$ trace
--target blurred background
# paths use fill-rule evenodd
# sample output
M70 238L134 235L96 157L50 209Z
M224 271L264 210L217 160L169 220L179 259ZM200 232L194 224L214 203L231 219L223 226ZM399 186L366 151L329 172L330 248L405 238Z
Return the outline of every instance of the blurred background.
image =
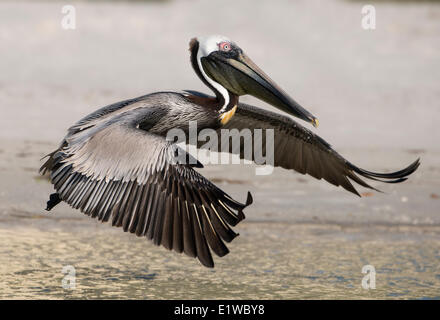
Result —
M262 298L266 299L317 298L440 298L440 131L440 1L286 1L234 1L170 0L166 1L0 1L0 243L0 298ZM387 171L399 169L421 156L422 166L407 182L397 185L373 185L386 192L382 194L361 190L361 199L311 177L276 169L272 176L255 176L251 166L206 167L201 172L238 200L243 200L249 189L256 201L246 212L247 219L235 228L241 235L228 246L232 253L217 261L215 270L207 270L194 260L156 247L149 242L96 222L63 204L48 214L43 210L52 186L37 174L41 157L55 149L70 126L80 118L104 105L156 91L190 89L210 93L194 73L189 62L188 43L192 37L220 33L234 41L273 79L298 102L319 118L320 127L313 130L353 163L369 170ZM376 290L361 288L362 267L368 263L377 269ZM63 289L61 268L66 265L75 266L78 284L74 290ZM367 4L375 6L376 29L362 29L362 8ZM68 30L62 28L64 5L74 5L77 28ZM263 102L244 96L241 100L270 110Z

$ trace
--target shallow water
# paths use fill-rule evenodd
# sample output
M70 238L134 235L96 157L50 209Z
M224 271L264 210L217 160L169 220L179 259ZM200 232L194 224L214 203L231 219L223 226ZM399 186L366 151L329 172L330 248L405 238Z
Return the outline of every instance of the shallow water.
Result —
M36 174L39 158L52 148L50 144L37 142L11 143L0 140L5 154L0 160L0 298L51 299L96 299L100 298L161 299L400 299L440 299L440 256L439 175L439 152L424 153L424 165L418 174L404 184L387 186L384 193L365 193L363 198L356 197L323 182L278 169L270 176L255 176L253 166L208 166L199 171L241 202L249 189L254 195L254 203L245 210L246 219L233 229L241 235L229 244L230 253L222 258L214 257L216 265L214 269L203 268L197 260L155 246L144 238L139 238L98 222L62 203L48 213L42 209L53 187L47 181ZM406 163L415 156L412 152L400 151L350 150L350 156L357 162L368 155L372 169L378 169L393 154ZM365 290L361 285L364 275L361 268L366 265L374 266L376 273L376 289ZM76 289L63 289L64 266L74 266L76 274Z
M349 227L342 230L340 226L278 223L249 223L239 228L241 235L230 245L231 253L222 259L216 259L216 267L212 269L203 268L196 260L160 248L143 239L137 238L92 221L90 227L84 227L82 219L65 221L61 220L57 223L73 225L72 231L58 230L56 226L44 230L37 227L0 229L0 260L0 298L67 299L85 298L90 299L104 298L153 299L360 299L397 298L440 299L440 243L439 230L432 228L416 230L412 227L396 230L380 227L370 227L367 231ZM376 289L362 289L361 282L363 277L362 266L372 264L376 271ZM62 284L63 277L62 268L67 265L74 266L76 274L75 289L63 289Z

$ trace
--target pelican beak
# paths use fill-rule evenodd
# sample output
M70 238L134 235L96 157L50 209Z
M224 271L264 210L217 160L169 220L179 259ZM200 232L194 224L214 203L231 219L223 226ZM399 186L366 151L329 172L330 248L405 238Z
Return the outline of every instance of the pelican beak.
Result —
M227 54L218 51L212 52L209 56L202 58L202 64L204 69L209 76L233 93L239 95L249 94L270 104L287 113L297 117L311 124L317 128L319 120L306 110L295 101L284 91L268 76L248 57L243 53L241 49L235 49L236 52Z

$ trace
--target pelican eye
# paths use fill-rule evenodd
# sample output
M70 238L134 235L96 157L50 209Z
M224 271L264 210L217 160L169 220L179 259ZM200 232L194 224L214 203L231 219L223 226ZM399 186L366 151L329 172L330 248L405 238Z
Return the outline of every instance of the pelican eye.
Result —
M226 52L231 50L231 46L230 43L226 42L221 42L220 44L219 42L219 46L218 44L220 50L222 51L226 51Z

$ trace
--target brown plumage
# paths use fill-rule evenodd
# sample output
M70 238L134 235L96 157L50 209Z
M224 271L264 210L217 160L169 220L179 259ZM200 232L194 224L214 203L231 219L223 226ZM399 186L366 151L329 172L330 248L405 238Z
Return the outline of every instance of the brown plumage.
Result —
M229 252L224 242L231 242L237 235L231 228L245 218L243 210L253 202L249 192L245 203L239 203L201 175L195 169L204 167L201 163L166 139L168 130L179 128L188 133L189 121L196 121L199 129L249 129L253 133L255 129L274 129L274 165L322 179L358 195L352 181L366 188L372 188L362 178L392 183L404 181L420 165L418 160L403 170L391 173L374 173L356 167L341 156L324 140L289 117L237 102L241 94L252 94L304 120L317 124L317 119L301 107L253 64L236 45L223 37L215 36L202 41L194 40L191 44L191 62L197 74L216 96L212 97L193 91L173 92L161 92L119 102L100 109L79 121L69 129L59 148L50 154L40 170L42 174L48 172L56 192L50 196L47 206L48 211L62 201L90 216L104 222L109 220L113 226L121 227L124 231L148 238L158 245L192 257L197 257L204 266L214 267L211 251L221 257ZM219 150L237 154L249 160L255 160L253 156L246 156L243 151L244 144L254 142L242 140L239 149ZM176 150L184 156L176 160ZM228 122L220 120L226 113ZM267 142L263 138L263 151Z

